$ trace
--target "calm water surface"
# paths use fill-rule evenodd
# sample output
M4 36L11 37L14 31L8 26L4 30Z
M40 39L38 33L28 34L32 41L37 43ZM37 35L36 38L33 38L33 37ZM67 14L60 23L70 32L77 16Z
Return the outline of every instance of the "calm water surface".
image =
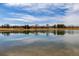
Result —
M56 55L79 55L79 30L64 30L62 31L56 30L52 31L39 31L33 32L29 31L21 32L0 32L0 55L53 55L51 56Z

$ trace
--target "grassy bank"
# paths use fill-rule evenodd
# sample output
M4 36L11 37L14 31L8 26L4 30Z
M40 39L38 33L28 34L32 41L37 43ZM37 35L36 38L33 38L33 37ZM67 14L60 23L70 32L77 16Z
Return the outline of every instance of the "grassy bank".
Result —
M32 28L28 29L20 28L0 28L0 31L41 31L45 30L43 31L47 30L45 31L50 30L48 31L57 30L79 30L79 28Z

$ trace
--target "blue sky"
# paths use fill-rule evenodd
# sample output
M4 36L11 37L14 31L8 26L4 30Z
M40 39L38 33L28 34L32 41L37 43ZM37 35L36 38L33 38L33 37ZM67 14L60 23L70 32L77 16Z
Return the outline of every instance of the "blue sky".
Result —
M78 22L79 24L79 6L78 8L79 4L75 3L77 4L69 4L65 3L67 4L62 3L64 4L60 3L56 4L58 3L28 3L24 4L26 3L22 4L10 3L4 4L6 3L0 3L0 25L4 24L17 25L33 24L50 24L51 25L57 23L62 23L68 25L79 25Z

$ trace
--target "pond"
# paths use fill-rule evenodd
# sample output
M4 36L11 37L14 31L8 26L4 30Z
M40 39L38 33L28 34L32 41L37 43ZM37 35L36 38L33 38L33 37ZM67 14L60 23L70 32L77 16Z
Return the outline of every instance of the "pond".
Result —
M19 55L28 56L26 55L32 56L30 55L39 56L37 55L43 56L41 55L47 56L45 55L50 56L52 56L57 55L55 56L59 55L57 56L62 55L67 55L65 56L70 55L79 55L79 30L54 30L50 31L31 31L17 32L0 32L0 55L14 55L21 56Z

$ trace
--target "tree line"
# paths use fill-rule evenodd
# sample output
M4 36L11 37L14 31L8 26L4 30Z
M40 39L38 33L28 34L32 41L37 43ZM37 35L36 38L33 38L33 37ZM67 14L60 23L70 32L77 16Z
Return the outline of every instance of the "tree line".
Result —
M28 25L19 26L15 25L17 26L12 26L8 24L3 24L5 25L1 25L0 28L23 28L27 29L34 28L78 28L78 26L66 26L63 24L55 24L51 26L48 25L50 24L46 24L45 26L38 26L38 24L32 26Z

